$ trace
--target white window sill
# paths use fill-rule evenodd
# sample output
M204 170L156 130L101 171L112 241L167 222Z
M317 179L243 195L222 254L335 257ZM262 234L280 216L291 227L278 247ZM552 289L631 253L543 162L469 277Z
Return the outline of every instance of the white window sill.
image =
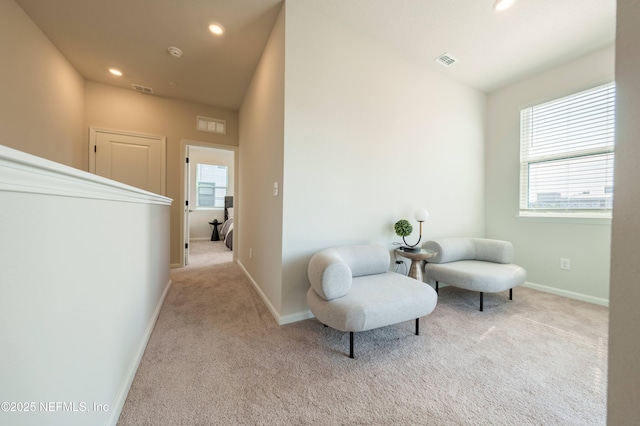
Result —
M556 213L527 213L521 212L516 216L516 220L524 222L553 223L567 223L580 224L603 225L611 225L611 216L600 215L571 213L564 214Z

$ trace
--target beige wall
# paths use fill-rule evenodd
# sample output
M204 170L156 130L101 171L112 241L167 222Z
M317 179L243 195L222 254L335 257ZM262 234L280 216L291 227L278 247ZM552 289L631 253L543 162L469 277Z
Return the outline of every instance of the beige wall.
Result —
M88 151L83 142L84 80L48 39L13 0L0 0L0 51L2 55L0 62L0 130L1 144L35 155L77 168L87 170Z
M283 226L282 203L282 194L276 197L272 196L272 184L277 181L282 187L284 128L284 30L285 20L283 7L272 31L242 104L239 114L240 118L239 179L238 185L239 195L236 206L234 228L234 251L239 262L251 277L258 289L267 300L268 307L276 317L281 308L282 256L282 230ZM253 256L248 256L251 249Z
M635 0L618 1L616 56L617 112L614 215L612 229L610 326L608 382L608 424L612 426L637 425L640 418L640 406L639 402L640 388L640 287L638 283L640 275L640 264L637 257L640 252L640 216L637 211L640 204L640 116L640 49L640 1Z
M418 227L412 216L417 208L426 207L432 215L425 224L424 235L426 239L447 236L484 236L484 127L486 95L457 83L338 23L295 2L287 2L286 17L285 125L283 195L282 304L281 314L284 321L300 319L307 310L305 295L309 285L306 272L309 259L315 251L332 245L377 242L392 250L394 242L402 241L393 233L393 223L402 218L410 219Z
M528 285L547 291L592 302L607 305L609 298L609 266L611 226L610 221L604 220L517 218L519 207L519 178L520 108L575 93L614 80L614 46L596 52L539 75L514 84L490 94L488 100L487 138L486 149L486 225L487 237L509 240L515 245L515 262L521 264L528 272ZM571 259L571 271L559 270L560 257Z
M167 196L175 200L171 208L171 264L182 263L181 208L180 202L182 187L180 140L184 138L219 145L238 146L238 112L194 103L144 95L136 92L93 82L86 82L14 1L2 0L0 4L0 48L5 58L0 63L0 131L3 145L83 170L88 170L88 127L92 126L167 136ZM195 127L197 114L227 120L227 135L222 135L197 131Z
M84 144L88 148L88 130L90 126L167 136L167 186L167 196L174 200L171 209L171 265L182 264L183 246L181 235L181 195L183 188L182 163L184 159L181 150L181 139L188 139L220 145L238 146L238 116L236 112L205 105L141 94L132 90L128 90L93 82L86 82L85 118L85 135ZM227 120L227 132L225 136L196 130L196 115L223 119Z

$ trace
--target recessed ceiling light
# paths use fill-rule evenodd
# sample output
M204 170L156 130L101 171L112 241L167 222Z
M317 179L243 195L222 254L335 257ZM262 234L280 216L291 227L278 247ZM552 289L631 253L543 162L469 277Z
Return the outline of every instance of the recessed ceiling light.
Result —
M209 25L209 30L215 35L221 35L225 32L224 28L221 24L217 23L211 23L213 24Z
M516 0L496 0L494 4L494 9L497 11L502 11L510 7L514 4Z
M112 75L119 76L119 77L123 75L123 73L119 70L114 68L110 68L109 71Z

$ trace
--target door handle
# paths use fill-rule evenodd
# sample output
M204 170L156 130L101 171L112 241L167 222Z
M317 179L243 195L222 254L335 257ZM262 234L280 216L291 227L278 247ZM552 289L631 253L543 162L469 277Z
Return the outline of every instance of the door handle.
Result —
M189 213L193 212L193 210L189 209L188 211Z

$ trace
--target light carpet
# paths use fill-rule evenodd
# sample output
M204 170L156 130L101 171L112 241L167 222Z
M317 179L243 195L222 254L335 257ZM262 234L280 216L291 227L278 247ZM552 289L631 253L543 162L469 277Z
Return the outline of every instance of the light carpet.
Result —
M508 292L485 295L484 312L478 312L478 294L450 287L442 288L435 312L420 321L421 336L414 336L414 321L355 334L355 359L348 358L348 334L324 327L314 319L279 327L236 264L229 261L207 263L205 254L203 263L196 260L189 267L171 271L173 283L159 317L117 425L547 425L602 425L606 424L607 308L524 288L515 288L513 301L508 301Z

